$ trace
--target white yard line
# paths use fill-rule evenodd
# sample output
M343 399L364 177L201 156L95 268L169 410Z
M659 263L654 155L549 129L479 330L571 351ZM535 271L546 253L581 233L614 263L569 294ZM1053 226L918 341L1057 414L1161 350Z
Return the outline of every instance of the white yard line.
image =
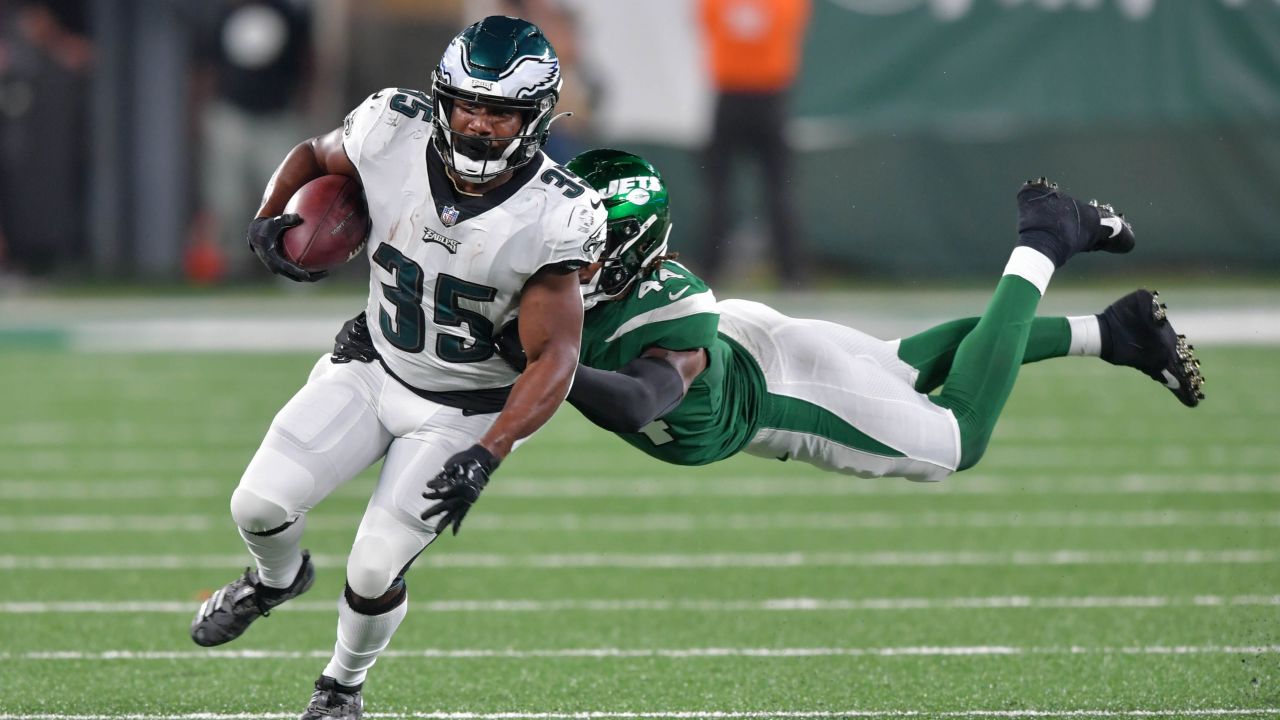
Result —
M779 710L757 711L707 710L680 710L637 712L620 712L605 710L585 710L574 712L410 712L365 712L365 716L373 720L658 720L668 717L678 720L766 720L778 717L794 720L837 720L843 717L1255 717L1280 715L1280 707L1237 708L1233 707L1198 707L1185 710L1178 708L1154 708L1150 710L821 710ZM51 714L29 715L6 715L0 712L0 720L280 720L296 718L298 712L189 712L172 715L151 715L131 713L126 715L71 715Z
M508 555L472 553L427 554L420 562L436 567L471 568L569 569L590 568L657 569L753 568L930 566L996 566L1262 564L1280 561L1280 550L1246 549L1208 550L1193 549L1096 551L1064 550L1045 551L989 552L969 551L898 551L839 553L770 553L634 554L629 553ZM86 555L82 556L0 555L0 570L196 570L242 567L248 563L242 555ZM311 558L319 568L345 567L345 556L316 555Z
M1224 645L1130 646L1034 646L980 645L973 646L831 647L759 648L712 647L706 648L575 648L519 650L515 649L454 649L384 650L379 658L452 659L563 659L582 658L605 659L655 658L672 659L739 658L884 657L967 657L1059 655L1280 655L1280 645L1228 646ZM332 649L301 651L254 650L225 650L137 651L132 650L0 652L0 661L226 660L231 659L323 659L331 657Z
M540 498L555 497L591 498L734 497L822 497L934 493L972 495L1064 495L1235 494L1280 494L1280 475L1274 472L1205 474L1168 473L1084 474L981 475L960 476L941 483L913 483L898 479L867 480L830 475L811 477L745 476L699 479L695 482L674 482L671 476L660 477L644 476L622 481L602 481L597 477L542 478L506 477L493 484L490 497ZM112 501L143 498L200 497L229 498L238 480L234 473L220 479L175 472L173 476L119 479L28 479L0 480L0 499L76 499ZM338 490L335 494L344 497L367 497L371 484L359 481ZM73 475L83 478L87 473L78 470Z
M721 530L821 530L844 531L860 529L939 528L1200 527L1280 527L1280 512L1245 510L1200 511L1178 510L1105 511L987 511L957 512L879 511L836 513L596 514L477 513L468 523L469 528L499 531L538 532L584 531L611 534ZM128 532L133 533L177 532L201 532L234 528L228 512L213 514L154 515L76 514L44 514L0 515L0 533ZM324 515L309 517L307 530L352 531L354 519Z
M1030 596L855 598L782 598L755 600L678 599L674 600L637 599L601 600L574 599L442 600L413 603L413 612L454 613L492 613L619 612L692 612L715 613L764 612L832 612L937 610L1158 608L1280 606L1280 595L1097 596L1035 597ZM0 602L0 615L92 613L159 614L191 614L198 604L193 601L144 601L101 602L83 601ZM335 603L330 600L320 601L294 600L275 612L335 612Z

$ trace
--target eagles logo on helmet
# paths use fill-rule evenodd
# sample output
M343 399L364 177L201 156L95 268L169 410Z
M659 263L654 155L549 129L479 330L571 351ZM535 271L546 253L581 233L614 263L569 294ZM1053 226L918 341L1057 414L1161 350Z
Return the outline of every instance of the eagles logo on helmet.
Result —
M436 146L446 165L461 178L471 182L483 183L533 160L547 140L550 125L557 118L551 114L559 96L561 73L555 51L537 26L517 18L493 16L471 25L451 41L433 74L432 87L436 110L433 117ZM455 131L450 126L453 104L459 101L517 111L523 121L518 135L506 137L479 137Z

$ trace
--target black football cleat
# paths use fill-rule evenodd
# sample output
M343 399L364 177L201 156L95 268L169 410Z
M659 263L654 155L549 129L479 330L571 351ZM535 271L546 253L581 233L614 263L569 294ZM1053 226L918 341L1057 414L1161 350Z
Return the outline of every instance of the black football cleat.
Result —
M1139 289L1119 299L1098 315L1102 336L1102 358L1108 362L1136 368L1166 387L1186 406L1194 407L1205 398L1203 391L1204 379L1192 345L1186 342L1185 336L1176 334L1167 317L1167 310L1156 292Z
M256 571L248 568L241 577L220 589L204 602L197 612L190 629L191 637L198 645L209 647L220 645L235 639L244 633L252 622L258 618L269 614L271 609L307 591L313 584L315 577L314 566L310 559L309 552L304 550L302 554L302 564L292 584L287 588L280 590L265 587L260 582Z
M363 702L360 686L349 687L339 684L334 678L322 675L315 683L315 690L306 711L300 716L300 720L323 720L328 719L361 720L363 712Z
M1135 247L1135 236L1129 223L1109 205L1099 203L1095 200L1084 204L1058 190L1057 185L1042 177L1037 180L1028 180L1017 194L1019 244L1031 247L1051 258L1059 268L1073 255L1080 252L1103 251L1113 253L1128 253Z

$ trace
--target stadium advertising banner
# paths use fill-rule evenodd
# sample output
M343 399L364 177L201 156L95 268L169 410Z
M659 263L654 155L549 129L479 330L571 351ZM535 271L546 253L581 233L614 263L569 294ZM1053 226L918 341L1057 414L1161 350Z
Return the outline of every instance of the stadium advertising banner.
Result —
M1143 245L1124 271L1138 264L1224 274L1280 268L1280 244L1269 241L1280 222L1280 48L1280 3L1264 0L818 0L813 6L802 69L792 94L791 142L800 154L799 179L808 245L850 269L895 274L928 270L981 273L991 269L984 260L1011 241L1014 190L1024 178L1045 174L1067 187L1109 199L1132 218L1141 238L1158 239L1159 246ZM678 220L698 226L699 174L695 150L705 137L709 104L693 3L666 2L639 14L678 29L662 53L669 64L686 63L687 72L663 72L669 98L684 98L679 113L647 92L610 92L601 113L603 135L614 142L642 143L666 169ZM632 38L646 19L621 24ZM595 49L605 68L619 55ZM599 19L586 10L582 19L595 28ZM593 42L613 43L607 31Z

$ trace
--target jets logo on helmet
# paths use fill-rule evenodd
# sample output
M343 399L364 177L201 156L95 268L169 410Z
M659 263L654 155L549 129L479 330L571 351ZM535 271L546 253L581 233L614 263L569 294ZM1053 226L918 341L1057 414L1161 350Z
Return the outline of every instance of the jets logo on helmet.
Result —
M437 129L435 140L444 162L462 178L472 182L484 182L532 161L546 142L561 84L559 64L554 49L535 25L516 18L493 16L470 26L451 41L433 75L433 93L436 105L433 121ZM477 137L453 131L450 124L454 103L459 101L479 104L519 113L522 125L518 134L508 137Z
M605 196L613 196L622 195L627 202L637 205L645 205L652 196L652 191L661 191L662 187L660 179L653 176L641 176L643 177L626 178L610 181L609 186L600 193Z
M595 276L583 286L584 306L589 309L599 302L620 297L632 287L637 278L646 272L657 258L665 253L671 226L667 191L656 169L644 159L632 154L616 150L602 149L582 153L567 164L567 168L600 193L608 213L606 236L599 258L602 264Z

